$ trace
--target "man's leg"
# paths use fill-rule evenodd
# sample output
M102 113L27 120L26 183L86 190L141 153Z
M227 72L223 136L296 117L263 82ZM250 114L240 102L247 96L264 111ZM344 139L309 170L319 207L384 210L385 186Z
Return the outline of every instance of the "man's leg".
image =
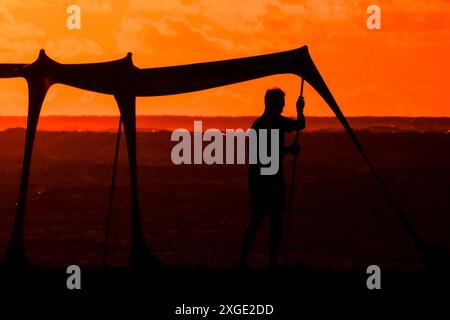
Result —
M282 232L283 214L285 210L285 188L284 181L280 179L274 186L273 197L273 201L269 212L270 226L270 238L269 249L270 253L269 262L270 267L273 268L277 266L277 262L280 248Z
M280 246L281 241L282 221L282 211L278 211L276 212L272 212L269 214L270 224L270 241L269 248L270 252L269 263L271 268L277 267L277 262Z
M244 233L241 249L240 264L239 263L240 268L245 268L246 262L250 249L255 238L257 232L260 228L263 222L264 217L263 213L259 211L260 212L251 212L251 220Z

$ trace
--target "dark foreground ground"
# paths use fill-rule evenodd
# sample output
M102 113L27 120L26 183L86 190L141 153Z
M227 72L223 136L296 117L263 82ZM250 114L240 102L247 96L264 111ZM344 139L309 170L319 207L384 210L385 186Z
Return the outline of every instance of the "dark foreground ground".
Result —
M354 147L343 132L304 132L298 165L291 239L288 264L274 273L266 270L267 224L262 227L249 262L250 272L236 272L241 237L248 220L246 166L176 166L170 163L170 132L138 133L139 182L142 216L146 237L153 254L168 268L163 271L131 272L126 267L130 242L130 193L125 149L121 152L109 247L106 273L100 271L115 138L114 133L38 133L33 161L26 221L26 247L32 270L24 274L2 271L2 293L16 292L38 295L41 289L50 294L74 295L104 294L146 297L151 292L150 301L166 301L158 305L161 312L170 312L176 304L210 300L215 303L243 303L248 300L257 303L290 301L279 312L286 312L297 306L296 297L308 293L309 298L343 291L365 296L369 294L365 284L367 266L375 264L381 267L383 292L429 292L435 288L446 288L445 272L426 272L421 255L393 212ZM426 241L450 254L450 135L445 133L385 132L359 131L358 136L413 225ZM11 229L18 192L24 134L24 130L9 130L0 134L0 256L4 254ZM65 288L65 267L75 263L85 270L82 293L68 292ZM292 158L286 160L286 178L288 182Z
M448 290L450 279L446 273L409 272L389 271L382 273L382 290L368 290L365 283L367 276L366 272L328 271L311 270L300 266L273 270L253 270L245 271L213 269L172 269L131 271L127 268L115 268L104 270L84 268L82 272L81 290L66 290L66 269L52 268L33 268L29 271L13 272L4 270L0 273L2 310L8 310L12 305L15 316L27 314L50 316L58 319L91 317L95 316L132 319L291 319L354 316L359 319L381 318L397 316L401 318L419 311L425 311L427 315L448 316ZM182 306L210 307L207 316L178 315L175 310ZM243 305L270 306L266 314L240 314Z

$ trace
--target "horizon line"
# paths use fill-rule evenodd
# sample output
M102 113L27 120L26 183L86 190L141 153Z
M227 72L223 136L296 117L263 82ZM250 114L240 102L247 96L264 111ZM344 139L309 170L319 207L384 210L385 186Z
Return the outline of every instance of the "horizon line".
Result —
M259 115L240 115L236 116L230 115L183 115L159 114L155 115L147 114L141 115L136 115L136 117L168 117L201 118L253 118L261 116ZM427 115L419 116L387 115L348 115L347 118L424 118L435 119L450 118L450 116L425 116ZM48 118L53 117L63 117L67 118L72 117L100 117L115 118L121 115L86 115L82 115L41 115L40 117ZM0 115L0 118L26 118L28 115ZM328 116L316 115L308 115L305 117L314 118L337 118L332 115ZM295 115L285 115L288 117L295 117Z

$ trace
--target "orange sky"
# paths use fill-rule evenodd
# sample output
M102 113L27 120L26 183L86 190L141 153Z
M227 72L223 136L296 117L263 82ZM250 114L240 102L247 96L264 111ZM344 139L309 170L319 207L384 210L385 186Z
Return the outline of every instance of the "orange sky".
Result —
M450 0L413 1L401 0L370 1L350 0L231 0L227 1L187 0L116 0L112 1L88 0L71 1L57 0L0 0L0 62L28 63L36 60L39 48L45 48L48 55L60 62L73 63L105 61L119 58L132 51L135 64L140 67L155 67L249 56L292 49L308 44L313 58L346 115L401 116L450 116L448 92L450 88ZM285 75L272 77L191 94L153 98L138 98L138 114L227 115L259 115L263 107L263 95L266 88L278 86L285 90L287 95L286 113L292 116L299 85L299 78ZM57 85L48 92L42 115L84 115L117 114L117 108L112 97ZM0 115L26 115L27 99L26 82L22 79L0 80ZM306 87L306 115L332 115L327 107L310 87ZM382 8L382 30L369 32L366 27L366 7L376 3ZM82 30L67 30L65 22L67 18L66 9L69 4L78 4L82 11Z

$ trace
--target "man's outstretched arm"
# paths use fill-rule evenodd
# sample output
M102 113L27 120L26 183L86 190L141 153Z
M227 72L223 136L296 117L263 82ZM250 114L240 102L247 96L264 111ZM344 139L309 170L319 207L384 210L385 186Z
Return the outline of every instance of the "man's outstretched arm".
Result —
M304 99L301 95L296 102L297 116L297 128L294 130L302 130L306 127L306 123L303 111L304 111L305 103Z
M285 119L285 123L284 128L286 132L298 131L304 129L306 125L305 119L303 111L305 106L305 102L303 97L299 97L296 103L297 115L297 119L295 120L287 118L283 118Z
M294 120L286 118L288 120L286 124L286 128L285 128L287 132L294 131L299 131L304 129L306 125L304 114L303 112L305 104L304 99L303 97L299 97L296 104L297 112L297 120ZM284 154L296 154L300 151L300 147L297 140L296 140L289 146L284 148Z

